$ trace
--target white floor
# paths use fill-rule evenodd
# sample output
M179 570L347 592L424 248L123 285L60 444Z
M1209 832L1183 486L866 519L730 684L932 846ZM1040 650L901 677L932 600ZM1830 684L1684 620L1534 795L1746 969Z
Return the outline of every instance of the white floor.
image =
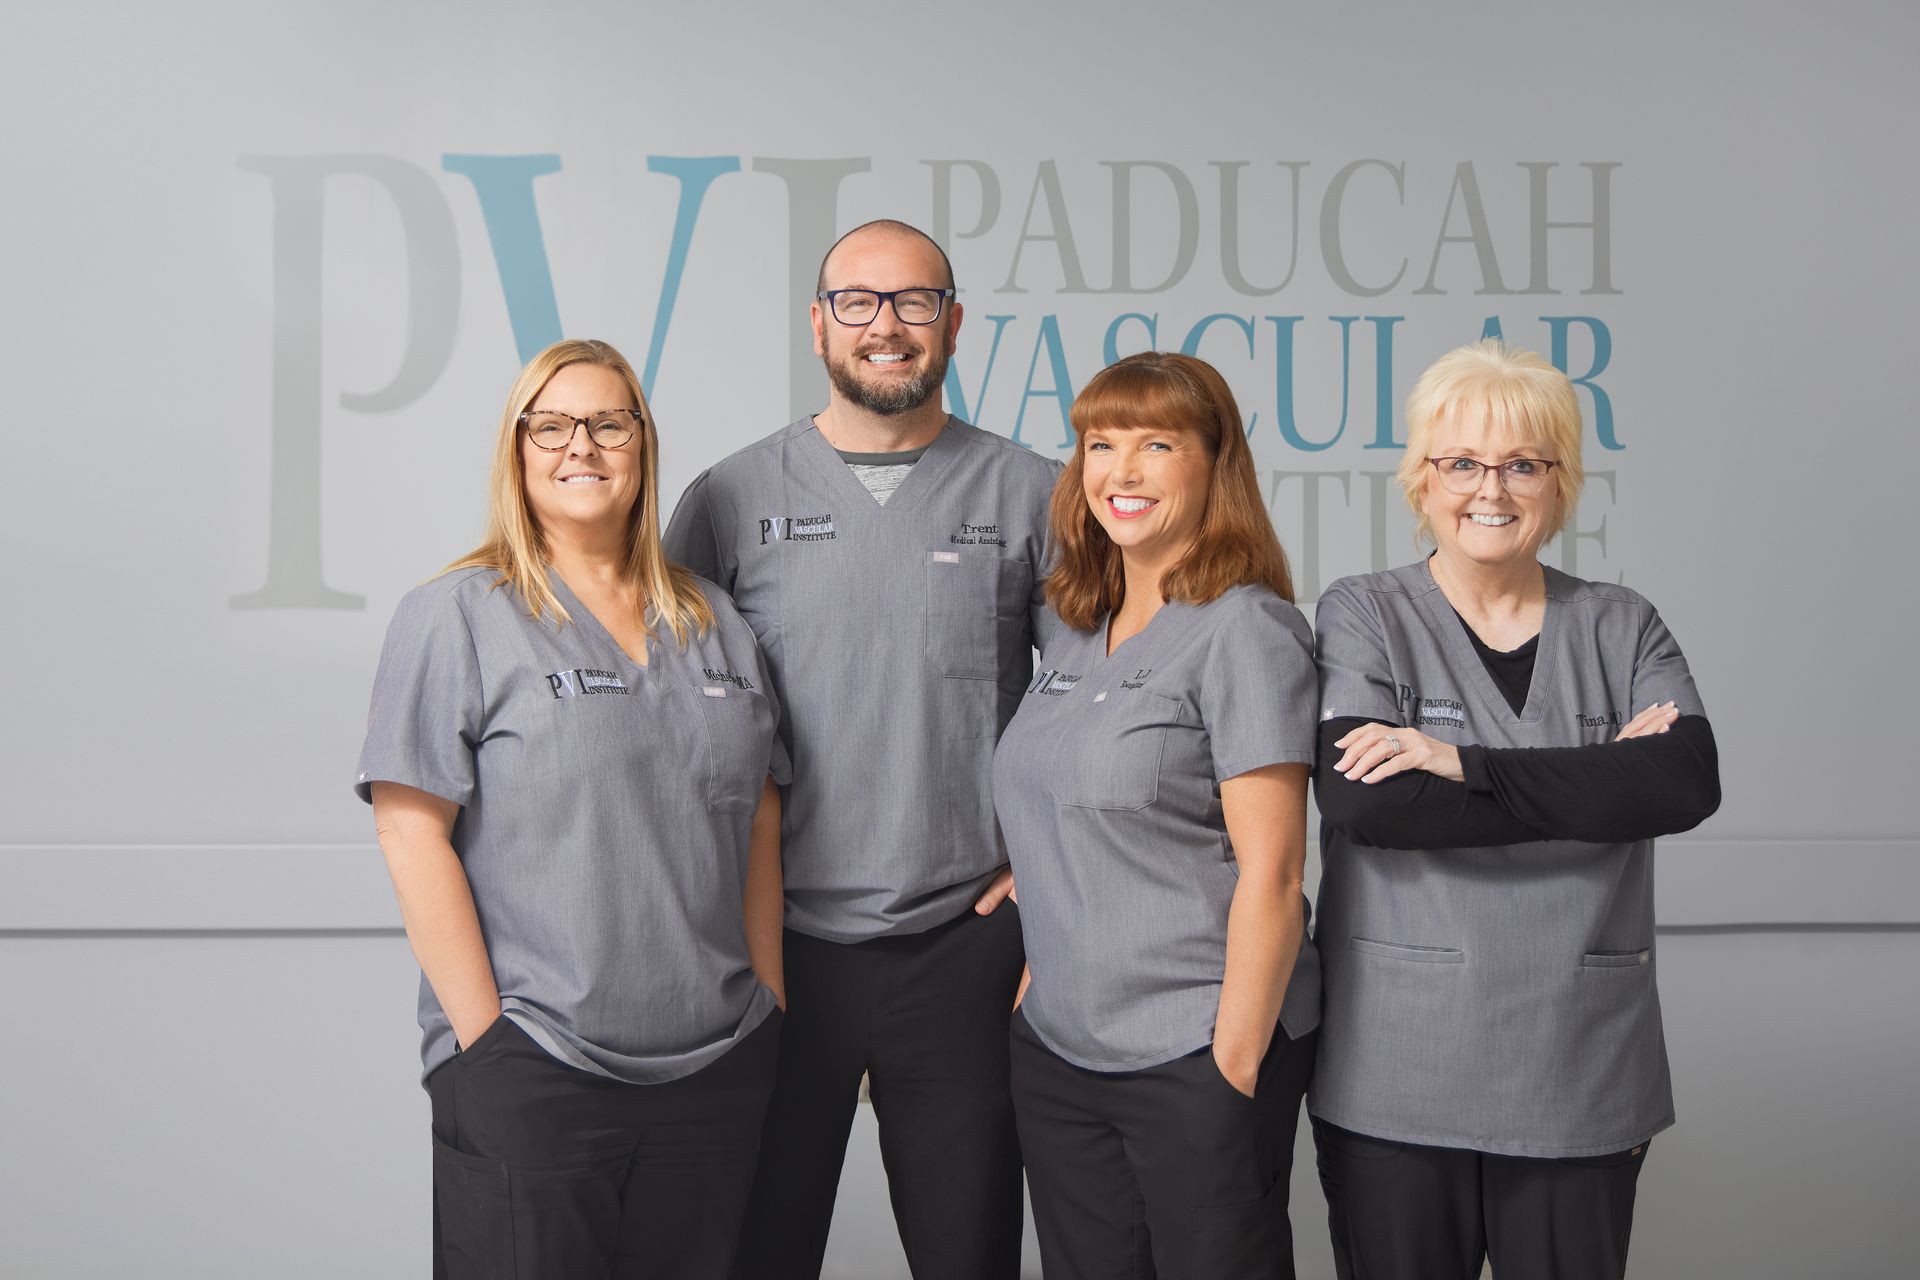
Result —
M425 1098L414 1083L413 968L401 938L284 937L63 939L0 937L0 966L8 994L0 1047L0 1271L9 1280L134 1276L183 1280L418 1277L426 1274L428 1187ZM1920 933L1664 936L1659 960L1682 1123L1657 1141L1641 1185L1633 1255L1638 1280L1856 1280L1911 1274L1913 1196L1920 1179L1920 1011L1911 982L1920 969ZM828 1273L835 1280L891 1280L904 1274L885 1199L868 1111L863 1109L842 1186ZM1293 1215L1302 1280L1331 1280L1321 1199L1304 1148L1293 1181Z

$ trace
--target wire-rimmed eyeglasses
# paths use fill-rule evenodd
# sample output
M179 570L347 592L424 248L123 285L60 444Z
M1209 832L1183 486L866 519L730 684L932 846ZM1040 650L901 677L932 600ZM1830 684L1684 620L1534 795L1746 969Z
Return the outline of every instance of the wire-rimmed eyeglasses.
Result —
M1558 464L1550 459L1516 458L1494 464L1463 456L1432 457L1428 461L1435 467L1443 487L1456 494L1467 494L1481 488L1483 472L1496 471L1506 492L1522 496L1531 496L1541 491L1552 468Z

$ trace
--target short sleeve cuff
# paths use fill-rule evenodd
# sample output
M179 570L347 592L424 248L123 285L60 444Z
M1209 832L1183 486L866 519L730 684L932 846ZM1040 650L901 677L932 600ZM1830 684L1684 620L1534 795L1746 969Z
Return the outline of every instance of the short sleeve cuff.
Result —
M1287 749L1277 748L1250 753L1226 760L1215 762L1215 781L1220 783L1270 765L1287 764L1303 764L1310 767L1314 761L1314 751L1312 747Z
M1636 676L1633 692L1633 704L1625 710L1629 718L1651 706L1673 702L1680 715L1705 716L1705 711L1691 678L1677 681L1649 680Z
M1397 726L1403 725L1400 710L1383 702L1326 702L1321 706L1320 721L1350 718Z
M372 803L372 783L387 782L408 786L464 807L471 801L474 791L470 759L417 750L409 754L385 754L371 755L362 759L354 785L355 793L366 803Z

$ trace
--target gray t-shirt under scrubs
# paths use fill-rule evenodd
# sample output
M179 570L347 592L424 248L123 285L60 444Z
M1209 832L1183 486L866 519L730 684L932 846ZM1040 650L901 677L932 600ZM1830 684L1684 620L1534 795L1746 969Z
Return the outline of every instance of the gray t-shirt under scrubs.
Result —
M1135 1070L1169 1061L1212 1043L1225 962L1228 913L1239 875L1219 796L1221 782L1270 764L1312 763L1317 733L1317 684L1310 631L1299 610L1263 587L1240 586L1205 605L1164 604L1144 629L1107 654L1105 623L1086 633L1051 625L1041 666L999 746L994 765L995 801L1014 870L1032 982L1021 1006L1036 1035L1062 1058L1092 1071ZM1312 942L1303 936L1280 1016L1286 1034L1297 1039L1319 1023L1319 975Z
M1559 839L1487 848L1408 851L1358 846L1337 830L1323 826L1319 942L1325 978L1325 1020L1309 1108L1335 1125L1385 1139L1530 1157L1576 1157L1625 1150L1673 1123L1673 1107L1655 976L1652 840L1607 846ZM1684 657L1653 607L1630 588L1578 580L1546 567L1547 603L1525 709L1513 712L1424 562L1382 573L1341 579L1327 588L1316 615L1324 715L1409 726L1443 742L1503 748L1552 748L1608 743L1640 709L1673 700L1682 716L1705 714Z
M782 728L794 766L782 819L788 927L813 937L844 943L924 931L963 914L1004 860L989 796L992 748L1031 676L1036 581L1044 569L1047 505L1060 464L951 418L883 506L807 418L724 459L692 482L675 510L666 539L671 556L725 587L759 639L785 713Z
M785 781L787 760L776 736L777 711L751 632L719 589L703 582L716 624L679 651L665 626L649 646L647 666L634 663L556 575L549 581L573 621L563 627L529 618L520 596L487 569L446 573L404 596L391 623L378 670L355 790L368 800L373 781L402 783L461 805L451 838L467 875L505 1014L553 1056L580 1069L636 1084L687 1076L719 1057L766 1018L776 1001L751 970L742 917L749 831L766 776ZM448 1020L423 977L418 1001L426 1072L457 1050Z

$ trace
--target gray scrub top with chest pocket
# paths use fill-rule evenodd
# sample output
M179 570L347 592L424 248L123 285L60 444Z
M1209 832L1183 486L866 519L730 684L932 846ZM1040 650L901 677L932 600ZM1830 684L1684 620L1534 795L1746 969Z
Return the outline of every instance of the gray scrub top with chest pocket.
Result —
M531 620L519 595L488 569L451 572L407 593L390 624L375 683L356 791L367 800L376 781L406 784L462 806L451 836L469 882L504 1013L553 1056L583 1070L637 1084L683 1077L714 1061L762 1022L776 1002L751 970L743 919L749 831L766 776L784 782L788 764L775 732L778 715L751 632L719 589L702 582L716 622L681 651L662 624L645 666L634 663L556 575L549 580L572 623ZM449 1021L423 977L419 1000L424 1069L429 1073L457 1051Z
M675 510L666 538L670 555L725 587L759 639L785 712L782 727L794 766L782 819L788 928L842 944L924 931L965 913L1005 859L991 812L990 771L993 748L1031 674L1036 586L1046 555L1047 507L1060 464L952 418L882 506L807 417L725 459L693 481Z
M1340 1127L1386 1139L1528 1157L1573 1157L1625 1150L1673 1123L1673 1108L1655 977L1652 840L1610 846L1558 840L1486 848L1404 851L1358 846L1332 827L1323 827L1319 943L1327 1009L1309 1110ZM1683 655L1651 604L1626 587L1581 581L1545 567L1547 602L1525 709L1515 714L1475 651L1464 627L1423 563L1330 585L1316 614L1324 715L1411 726L1440 741L1500 748L1568 747L1609 742L1637 711L1672 700L1682 715L1705 714Z
M1041 666L996 752L995 801L1014 869L1032 981L1021 1007L1033 1031L1060 1057L1092 1071L1124 1071L1157 1065L1211 1044L1225 966L1228 911L1239 876L1219 797L1220 783L1265 765L1312 762L1317 734L1317 682L1310 629L1298 609L1261 587L1239 586L1206 605L1164 604L1148 625L1107 655L1105 623L1088 632L1050 626ZM1279 1019L1289 1037L1299 1038L1319 1023L1319 979L1313 944L1304 934Z

